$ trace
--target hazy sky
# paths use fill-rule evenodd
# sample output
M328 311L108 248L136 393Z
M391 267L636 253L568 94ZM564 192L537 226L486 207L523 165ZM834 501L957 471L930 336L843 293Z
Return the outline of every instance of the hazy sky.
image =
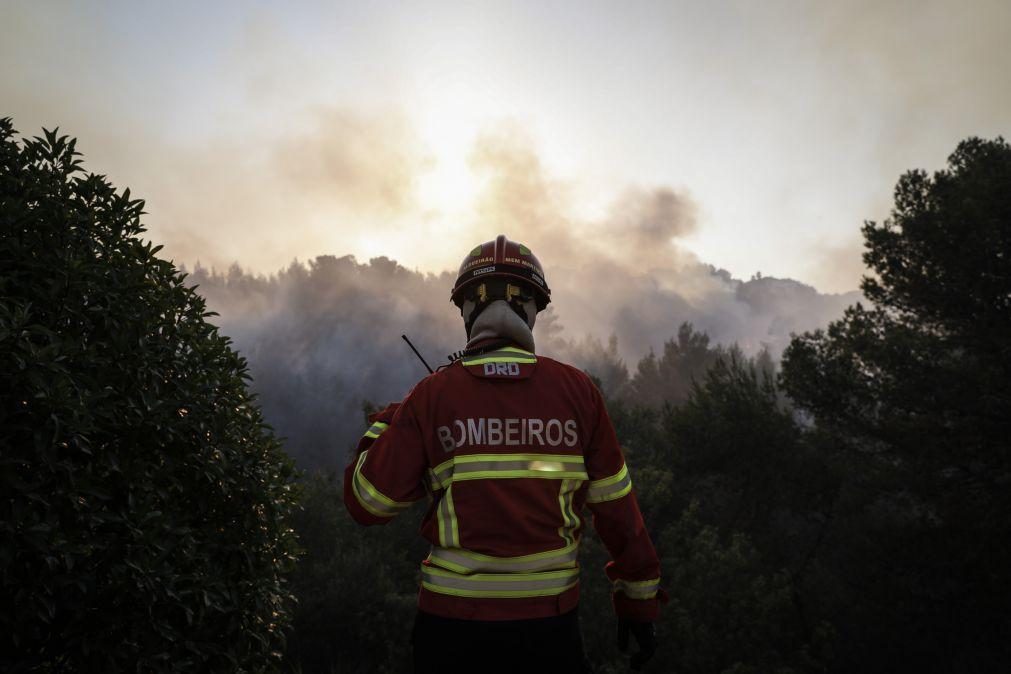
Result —
M323 253L392 256L410 269L453 269L470 246L512 229L490 205L503 194L503 184L534 170L552 205L547 226L543 208L531 216L540 230L557 226L567 241L623 226L624 208L644 192L676 195L681 225L670 229L674 238L641 251L645 264L660 267L689 255L746 278L755 273L796 278L828 291L854 290L861 272L859 224L886 216L897 175L910 168L939 169L960 138L1011 134L1011 2L484 2L61 2L0 0L0 115L11 115L22 134L57 125L78 138L88 166L147 199L149 234L176 262L226 265L233 261L264 272ZM546 231L526 235L556 257L566 253ZM607 245L637 245L610 230ZM521 218L527 212L513 204L506 212Z

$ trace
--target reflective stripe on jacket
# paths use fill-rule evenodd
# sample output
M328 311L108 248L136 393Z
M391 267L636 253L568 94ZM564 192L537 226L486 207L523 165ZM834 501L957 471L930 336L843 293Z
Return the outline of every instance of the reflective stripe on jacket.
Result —
M430 501L420 531L433 547L421 567L420 608L445 617L485 620L537 618L563 613L576 605L579 584L578 547L584 522L582 511L587 505L593 513L594 524L613 559L607 566L619 615L644 619L656 617L660 565L643 523L632 489L632 482L599 392L584 372L511 346L461 360L421 381L403 401L374 416L359 445L359 455L345 473L345 503L355 519L364 524L383 524L427 494Z

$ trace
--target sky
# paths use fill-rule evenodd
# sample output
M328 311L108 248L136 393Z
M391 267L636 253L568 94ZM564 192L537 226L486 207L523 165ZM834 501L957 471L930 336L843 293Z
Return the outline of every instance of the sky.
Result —
M471 247L500 233L523 235L548 268L572 269L583 254L649 270L675 268L689 260L713 265L745 280L755 274L792 278L834 294L856 289L862 274L860 224L887 218L896 179L908 169L939 170L961 138L1011 136L1011 5L1003 0L956 2L592 2L75 2L0 0L0 110L27 136L55 126L78 139L87 167L147 200L149 236L176 263L226 267L234 262L263 274L318 255L389 256L409 269L437 272L454 268Z

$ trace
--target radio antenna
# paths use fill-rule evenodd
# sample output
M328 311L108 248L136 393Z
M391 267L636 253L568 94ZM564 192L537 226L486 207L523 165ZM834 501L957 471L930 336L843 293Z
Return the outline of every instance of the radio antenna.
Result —
M418 358L419 358L430 374L435 373L422 356L408 338L406 334L402 334L402 338L408 345Z

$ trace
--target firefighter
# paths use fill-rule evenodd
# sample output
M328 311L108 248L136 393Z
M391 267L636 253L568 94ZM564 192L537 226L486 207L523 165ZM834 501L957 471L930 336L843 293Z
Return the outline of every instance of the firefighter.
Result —
M631 633L639 646L630 663L638 670L657 648L653 623L666 596L659 586L660 565L632 491L632 482L599 391L582 371L535 353L532 331L537 313L548 305L551 295L541 265L529 249L502 236L474 248L462 264L450 298L460 310L468 336L467 347L456 361L419 382L403 401L375 414L344 477L344 501L351 515L362 525L385 524L420 498L430 499L419 533L432 544L430 554L421 564L418 609L412 638L415 672L588 672L576 615L579 587L578 546L584 526L583 511L588 506L596 530L612 557L604 570L612 585L613 604L618 620L618 646L624 652Z

